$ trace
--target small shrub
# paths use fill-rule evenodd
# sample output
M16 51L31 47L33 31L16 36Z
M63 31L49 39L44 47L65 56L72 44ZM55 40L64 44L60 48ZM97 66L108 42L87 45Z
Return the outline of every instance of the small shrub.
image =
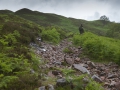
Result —
M53 29L47 30L42 31L42 39L46 41L52 42L56 44L59 43L60 39L60 35L55 28L51 28Z
M64 48L63 52L66 53L71 54L69 53L73 53L72 49L69 47L65 47L67 48Z

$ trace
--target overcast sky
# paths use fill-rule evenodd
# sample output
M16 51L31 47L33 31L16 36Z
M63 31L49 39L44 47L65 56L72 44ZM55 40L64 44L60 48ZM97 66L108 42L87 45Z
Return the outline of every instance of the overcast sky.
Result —
M0 10L6 9L14 11L16 11L22 8L29 8L29 9L38 11L46 13L54 13L60 15L66 16L67 17L71 17L79 19L92 20L96 20L100 18L100 16L105 15L108 17L109 17L110 21L120 22L120 0L0 0Z

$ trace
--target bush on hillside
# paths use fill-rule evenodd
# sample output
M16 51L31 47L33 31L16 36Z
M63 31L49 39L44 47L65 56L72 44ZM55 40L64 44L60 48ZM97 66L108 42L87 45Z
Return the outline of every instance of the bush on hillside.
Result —
M38 81L33 81L38 77L34 75L36 74L35 73L31 74L30 73L30 69L32 69L36 71L38 70L38 66L40 62L39 63L39 59L36 59L36 56L30 52L28 48L23 45L21 46L16 46L17 40L15 37L15 35L16 35L20 36L19 35L16 30L12 35L11 33L9 34L4 36L4 38L0 38L0 43L2 47L2 50L0 52L0 73L1 71L0 78L0 89L3 90L11 90L11 86L12 88L13 89L22 90L24 88L28 88L26 86L30 86L30 83L27 83L24 81L27 79L28 79L27 82L29 82L33 76L35 77L32 82L32 83L36 83ZM9 40L7 39L10 39L12 43L13 44L9 45ZM15 82L19 82L19 86L17 86ZM17 89L22 86L23 86L23 85L25 86L23 87L22 88L22 89ZM26 74L28 75L24 76L22 75ZM22 80L23 76L25 78ZM20 72L21 74L19 77ZM26 84L25 85L23 84L26 83Z
M96 35L88 32L86 33L85 33L82 35L74 35L73 40L73 44L78 46L82 46L84 49L85 53L91 57L92 58L96 60L103 60L112 61L117 63L120 64L120 46L119 48L120 44L120 41L118 40L117 40L110 38L99 36Z
M20 37L17 37L17 39L20 43L28 45L30 42L35 42L36 37L39 36L40 32L41 34L41 29L40 29L36 26L32 24L27 23L23 23L11 22L6 22L3 26L2 30L1 31L1 36L6 35L10 33L13 33L14 31L18 31L20 35Z
M113 23L115 24L111 24L110 30L107 31L106 36L118 39L120 39L120 23Z
M56 44L59 43L60 39L60 35L55 28L51 28L53 29L43 30L42 33L42 39L46 41L52 42Z

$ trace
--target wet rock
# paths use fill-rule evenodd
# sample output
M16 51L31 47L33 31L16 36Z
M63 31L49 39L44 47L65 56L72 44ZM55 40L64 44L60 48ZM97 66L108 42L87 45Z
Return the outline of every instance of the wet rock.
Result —
M97 75L93 75L91 78L97 82L102 83L101 77L100 79Z
M74 68L81 71L83 73L91 74L90 73L85 67L84 67L80 64L73 64Z

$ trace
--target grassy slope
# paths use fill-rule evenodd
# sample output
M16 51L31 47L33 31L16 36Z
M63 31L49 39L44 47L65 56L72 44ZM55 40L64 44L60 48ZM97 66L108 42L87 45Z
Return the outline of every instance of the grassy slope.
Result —
M33 57L34 55L28 47L29 43L35 41L36 37L38 37L41 30L41 27L35 23L24 19L14 14L15 13L7 10L0 10L0 73L1 71L0 78L0 90L33 90L33 88L35 88L37 84L33 84L31 87L30 83L36 83L38 82L34 80L33 81L31 77L35 77L34 76L34 74L30 74L29 72L30 68L33 68L36 72L37 74L38 67L35 66L40 65L38 60ZM35 76L36 79L38 77L36 76ZM22 80L22 84L21 82Z
M43 13L35 11L32 11L28 9L23 8L25 9L18 10L18 11L14 13L26 19L34 22L41 25L47 26L54 25L59 27L63 29L75 32L78 32L78 28L81 23L82 23L86 31L90 31L96 34L103 35L105 35L107 30L109 30L109 25L113 22L106 22L105 26L102 21L98 20L94 21L89 21L78 19L71 18L67 18L63 16L53 14L47 13Z

